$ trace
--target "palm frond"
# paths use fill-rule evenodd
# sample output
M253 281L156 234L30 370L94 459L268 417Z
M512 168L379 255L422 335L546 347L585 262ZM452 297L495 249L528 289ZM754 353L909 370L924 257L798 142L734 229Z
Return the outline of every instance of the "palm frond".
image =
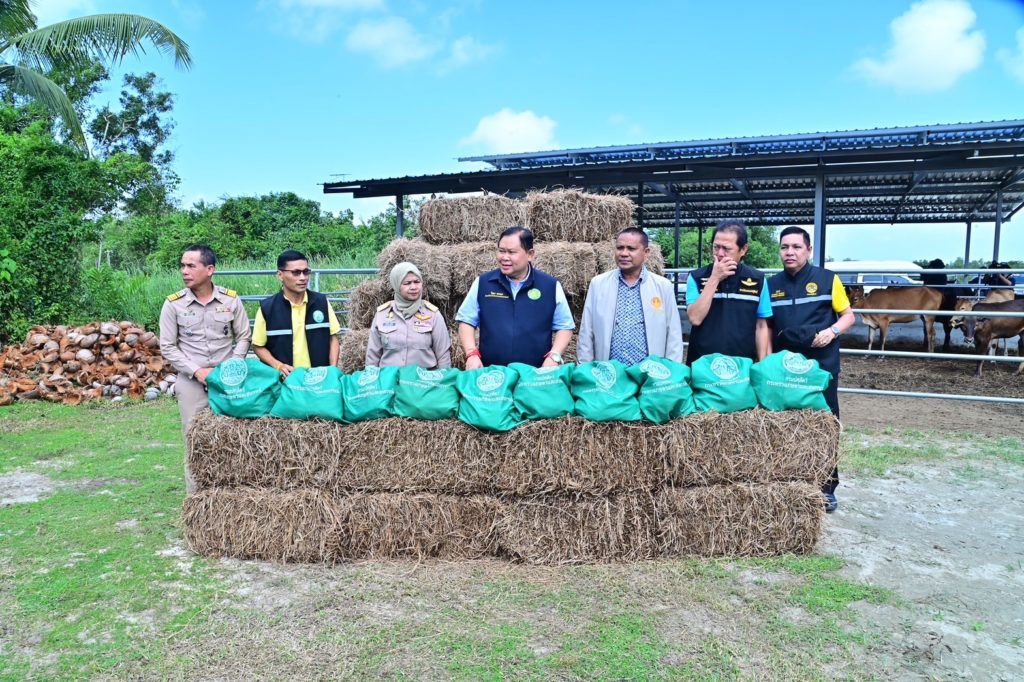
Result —
M77 114L71 101L60 87L44 75L32 69L16 65L0 64L0 84L4 85L17 94L29 97L41 104L52 113L62 119L74 142L85 150L86 142Z
M28 0L0 0L0 39L10 38L35 28L35 18L31 10Z
M10 45L24 57L44 69L60 65L80 65L84 62L94 60L118 63L127 55L137 56L145 53L144 43L149 42L162 54L173 55L176 65L188 69L191 65L191 57L187 44L163 24L142 16L130 14L102 14L70 19L24 33L10 40Z

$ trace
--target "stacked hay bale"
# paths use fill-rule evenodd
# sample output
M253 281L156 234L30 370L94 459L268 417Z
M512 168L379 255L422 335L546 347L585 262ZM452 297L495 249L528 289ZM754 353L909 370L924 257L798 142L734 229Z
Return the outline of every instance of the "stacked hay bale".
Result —
M439 307L449 327L453 341L453 365L462 368L465 355L457 338L455 314L477 276L496 267L496 243L501 232L512 224L529 227L536 236L536 266L560 280L578 326L590 280L598 274L615 267L614 237L621 228L634 224L632 202L626 197L594 194L569 189L530 193L523 199L513 199L499 195L433 199L422 205L419 215L420 238L394 240L379 256L380 278L360 284L352 293L348 314L348 328L365 333L347 334L342 341L340 366L348 373L363 368L370 324L377 306L392 298L392 290L386 279L391 267L405 259L420 267L427 285L427 298ZM659 247L653 243L648 267L659 274L664 271L664 261ZM575 360L575 337L565 357Z
M760 556L810 551L817 542L824 516L820 487L838 458L839 424L827 411L770 412L758 409L725 415L706 413L657 426L639 423L593 422L575 416L527 423L502 435L484 432L454 420L430 422L395 418L351 424L273 419L239 420L203 412L194 419L187 438L187 456L200 490L186 500L183 513L186 538L195 551L212 556L331 562L364 558L431 557L458 559L497 556L532 563L552 564L688 556Z

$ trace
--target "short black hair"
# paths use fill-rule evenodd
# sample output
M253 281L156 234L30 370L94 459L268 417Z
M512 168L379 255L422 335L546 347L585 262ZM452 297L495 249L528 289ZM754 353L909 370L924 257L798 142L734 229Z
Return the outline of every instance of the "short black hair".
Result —
M197 252L203 265L208 266L216 265L217 257L209 245L200 243L201 244L191 244L184 249L183 253L192 252Z
M802 236L805 246L810 248L811 242L809 233L804 229L798 226L788 226L782 230L779 236L780 245L782 239L786 236L797 234Z
M638 236L641 240L644 247L649 247L649 237L643 229L634 226L630 226L619 231L616 236L616 240L620 237L627 234Z
M308 262L306 255L296 250L286 250L279 255L277 259L277 270L283 270L289 262L300 260L304 260Z
M498 243L505 237L518 235L520 244L524 250L529 251L534 248L534 233L529 229L518 225L514 225L505 229L499 236Z
M748 244L748 233L745 223L737 219L727 219L718 223L712 234L712 241L719 232L731 232L735 234L738 248L742 248Z

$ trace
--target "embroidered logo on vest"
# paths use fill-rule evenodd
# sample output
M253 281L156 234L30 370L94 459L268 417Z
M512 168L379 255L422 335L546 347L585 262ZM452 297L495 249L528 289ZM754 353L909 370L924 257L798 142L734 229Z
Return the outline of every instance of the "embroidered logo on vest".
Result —
M313 318L314 322L318 323L322 323L324 320L324 315L322 311L318 310L313 312Z
M532 300L537 300L541 298L542 294L541 290L535 289L530 289L527 294L528 298Z
M805 287L806 293L810 295L815 295L818 291L818 285L814 282L809 282Z

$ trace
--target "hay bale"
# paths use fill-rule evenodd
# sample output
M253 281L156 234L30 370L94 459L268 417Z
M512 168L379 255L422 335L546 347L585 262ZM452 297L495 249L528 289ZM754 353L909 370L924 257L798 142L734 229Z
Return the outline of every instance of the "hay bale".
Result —
M355 494L339 499L343 522L349 542L341 546L342 556L347 559L433 558L452 559L473 559L495 554L497 549L496 525L502 505L496 498L484 496L461 497L429 494Z
M560 492L577 492L592 495L605 495L618 492L651 490L660 478L660 430L639 423L593 422L573 415L557 419L528 422L504 435L501 440L500 459L494 483L499 491L519 495Z
M593 245L597 264L597 274L603 273L618 267L616 258L615 241L613 240L600 242ZM656 274L664 276L666 264L660 244L652 240L649 244L651 251L645 264L650 271Z
M774 412L758 409L726 414L713 412L693 414L683 419L673 420L663 427L664 480L677 487L699 486L735 482L803 481L820 487L826 480L838 461L840 424L830 412L813 410Z
M284 490L314 488L340 494L356 491L389 492L414 492L427 491L467 494L493 491L501 446L493 435L455 420L427 421L393 418L346 424L322 420L259 419L243 420L214 415L207 411L197 415L189 431L186 454L199 489L246 486Z
M661 554L668 557L691 556L713 557L718 556L773 556L789 553L806 554L811 552L818 541L825 515L820 487L802 482L789 483L741 484L663 490L656 499L658 533Z
M436 304L449 299L451 295L452 262L450 248L434 246L420 239L408 239L400 238L389 243L380 253L377 260L382 278L387 285L389 299L393 294L388 280L392 267L401 262L410 262L417 266L423 276L425 288L425 297Z
M316 490L285 491L249 488L234 489L217 488L201 491L186 498L182 513L185 538L192 550L201 555L299 562L333 562L339 554L339 547L343 542L342 518L341 509L329 494Z
M554 242L544 243L536 242L535 247L536 254L534 260L536 267L559 280L567 296L585 297L591 279L598 273L596 257L591 243Z
M525 224L525 203L501 195L485 194L480 196L432 199L424 203L420 208L418 218L419 231L422 238L432 244L453 244L486 240L495 243L503 230L511 226Z
M526 199L527 226L533 231L538 241L597 242L614 238L618 231L633 224L634 203L626 197L585 193L575 189L544 192L530 192Z
M349 298L347 314L348 327L353 330L369 329L378 306L393 299L393 291L389 283L380 279L370 279L359 283L352 291Z
M349 374L365 368L366 352L370 333L370 329L351 329L341 336L338 365L344 373Z
M505 500L498 528L499 548L515 559L537 564L557 564L620 560L631 561L653 558L658 552L653 498L645 493L599 497L570 497L544 496L533 498L514 498Z
M451 250L452 274L451 285L453 298L464 298L479 275L497 268L497 249L496 242L474 242L455 245Z

